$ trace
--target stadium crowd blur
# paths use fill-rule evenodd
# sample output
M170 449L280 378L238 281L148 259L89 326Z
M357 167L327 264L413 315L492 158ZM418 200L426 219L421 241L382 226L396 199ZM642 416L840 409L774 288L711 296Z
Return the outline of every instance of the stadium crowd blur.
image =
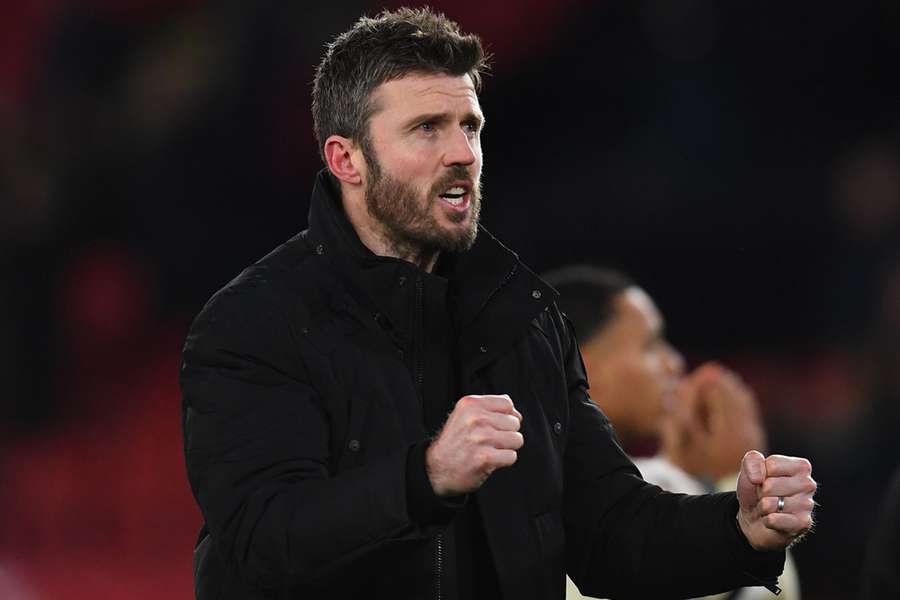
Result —
M810 457L820 488L817 532L794 550L805 599L853 598L871 523L900 454L900 80L900 6L895 2L813 3L527 0L490 4L471 0L441 1L431 4L483 38L496 57L481 98L486 114L484 224L538 271L574 261L620 266L643 283L674 323L668 335L694 365L714 356L733 367L758 393L772 451ZM191 598L191 550L200 520L184 474L177 378L186 327L210 294L275 245L305 227L310 185L319 166L309 117L310 81L323 44L361 15L403 2L283 3L183 0L51 0L2 4L0 11L0 478L0 598Z

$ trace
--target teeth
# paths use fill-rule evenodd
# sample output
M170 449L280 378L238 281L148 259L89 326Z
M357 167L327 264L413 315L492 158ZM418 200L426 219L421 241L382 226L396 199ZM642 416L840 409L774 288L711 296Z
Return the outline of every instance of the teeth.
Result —
M460 195L465 193L465 192L464 188L460 187L457 186L450 189L445 192L447 194Z
M463 197L451 197L443 196L443 199L450 204L456 206L460 205L463 201Z

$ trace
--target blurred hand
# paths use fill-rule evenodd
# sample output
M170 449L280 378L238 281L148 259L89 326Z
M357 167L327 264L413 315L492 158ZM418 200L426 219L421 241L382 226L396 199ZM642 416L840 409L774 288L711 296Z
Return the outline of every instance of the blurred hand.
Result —
M515 464L517 457L517 450L522 447L524 440L519 430L522 418L508 395L471 395L459 400L437 438L426 451L426 467L433 489L438 496L460 495L477 490L495 470Z
M747 450L765 451L766 441L754 394L735 373L716 363L706 363L684 378L678 388L674 405L662 426L662 453L670 461L694 477L716 481L735 472Z
M786 547L810 529L813 523L812 513L815 505L813 497L818 486L811 476L811 465L807 459L775 455L765 458L760 452L750 451L744 456L738 481L737 494L740 507L737 518L742 531L750 544L758 550L774 550Z

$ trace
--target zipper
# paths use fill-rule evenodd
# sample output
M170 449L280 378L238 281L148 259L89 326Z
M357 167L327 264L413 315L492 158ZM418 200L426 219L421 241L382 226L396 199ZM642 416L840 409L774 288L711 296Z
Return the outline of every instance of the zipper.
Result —
M424 359L423 354L424 350L423 295L424 282L420 274L416 277L415 300L415 328L414 333L415 347L414 370L416 387L422 409L423 420L425 416L424 393Z
M436 566L435 581L436 596L437 600L442 600L442 574L443 552L443 534L438 532L436 539L437 544L436 547L436 559L435 564Z
M511 270L507 273L502 281L492 291L487 297L475 314L479 314L490 302L493 298L502 288L506 286L516 273L518 269L518 262L514 262L512 266Z
M415 319L414 342L415 346L414 371L415 383L421 406L423 419L426 417L426 412L424 392L424 309L423 305L424 299L424 283L422 277L418 274L415 285ZM443 539L443 534L439 532L436 537L435 570L435 590L437 600L442 600Z

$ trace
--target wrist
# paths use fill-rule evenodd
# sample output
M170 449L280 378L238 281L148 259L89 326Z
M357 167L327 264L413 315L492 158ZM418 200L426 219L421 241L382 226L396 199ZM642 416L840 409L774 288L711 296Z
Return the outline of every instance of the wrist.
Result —
M433 492L437 497L445 497L451 495L449 491L444 484L439 474L439 469L437 466L437 460L434 456L434 442L432 441L427 446L425 452L425 471Z
M754 543L751 525L748 518L744 513L744 511L739 508L735 517L736 522L739 530L747 542L754 550L759 551L766 550Z

